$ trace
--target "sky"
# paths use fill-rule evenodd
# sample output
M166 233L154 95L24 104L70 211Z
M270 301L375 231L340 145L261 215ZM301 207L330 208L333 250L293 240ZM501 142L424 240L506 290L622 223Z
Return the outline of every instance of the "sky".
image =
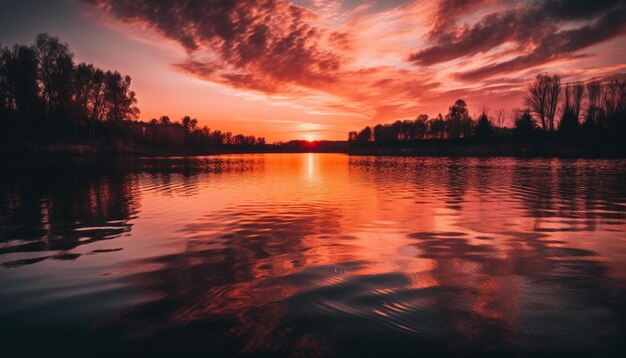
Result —
M485 105L491 110L520 108L529 84L537 73L558 73L564 82L613 79L626 77L626 0L436 0L432 1L388 0L167 0L0 0L0 41L1 45L30 44L38 33L47 32L70 44L77 62L91 63L104 69L117 70L132 77L142 121L166 115L175 120L187 114L212 129L264 136L269 141L296 139L346 139L349 131L380 123L442 113L457 99L466 100L471 114L478 113Z

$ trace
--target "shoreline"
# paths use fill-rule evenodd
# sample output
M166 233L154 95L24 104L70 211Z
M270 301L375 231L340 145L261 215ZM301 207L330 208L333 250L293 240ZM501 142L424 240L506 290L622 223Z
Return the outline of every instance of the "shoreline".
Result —
M523 143L476 143L424 142L407 145L367 143L366 145L352 145L346 142L345 148L326 148L313 146L305 148L281 147L270 145L254 148L233 147L198 150L181 148L162 150L122 146L104 145L68 144L24 145L0 147L0 158L44 157L190 157L235 154L328 153L345 154L351 156L391 156L414 157L502 157L525 158L584 158L613 159L626 158L626 145L607 144L576 145L551 142Z
M626 146L614 145L577 145L548 142L540 142L536 143L473 143L469 144L455 143L422 143L415 145L404 146L400 145L374 145L351 147L348 151L348 155L361 156L375 156L436 157L502 157L527 158L626 158Z

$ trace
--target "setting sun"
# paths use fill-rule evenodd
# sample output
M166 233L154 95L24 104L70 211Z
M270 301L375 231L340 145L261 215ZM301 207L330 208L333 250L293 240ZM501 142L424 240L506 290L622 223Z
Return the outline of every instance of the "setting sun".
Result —
M84 352L105 356L251 356L524 356L625 356L626 337L626 0L0 0L0 304L0 351L5 356L74 356Z

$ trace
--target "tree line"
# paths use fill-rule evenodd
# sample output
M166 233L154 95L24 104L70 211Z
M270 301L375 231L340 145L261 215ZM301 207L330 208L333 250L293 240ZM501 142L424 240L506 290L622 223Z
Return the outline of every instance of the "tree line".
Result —
M359 131L349 132L348 140L351 145L363 145L368 143L385 144L393 144L411 142L422 140L440 140L471 139L477 141L487 141L497 138L514 138L520 140L558 139L574 143L596 142L605 140L620 141L626 133L626 79L618 79L607 82L593 81L587 83L579 82L563 84L559 75L539 74L529 86L522 109L513 109L510 115L511 127L507 126L506 110L500 109L491 114L487 106L483 106L477 120L470 116L466 102L460 99L450 106L446 115L439 114L434 117L422 114L411 120L399 120L391 123L368 126Z
M96 133L96 127L99 122L117 122L138 117L139 112L135 92L130 90L131 78L116 71L105 71L90 64L83 63L75 64L69 45L48 34L42 33L37 36L34 45L16 45L11 48L0 46L0 116L6 127L14 127L13 135L38 139L55 138L59 136L78 136L79 129L86 129L89 136L92 140Z
M69 45L56 37L43 33L38 35L32 45L15 45L11 48L0 45L0 136L4 143L9 141L89 143L156 148L188 148L199 150L229 146L234 146L243 148L265 146L265 138L199 127L196 119L186 116L176 122L165 116L145 122L136 120L140 114L135 93L131 88L132 78L117 71L104 70L87 63L76 63ZM487 141L499 138L530 140L554 138L583 143L592 141L621 140L626 131L626 80L563 83L559 75L539 74L530 85L521 109L513 110L509 116L501 109L491 113L485 105L476 119L470 116L466 102L459 98L445 113L432 117L422 114L413 119L378 125L349 133L348 141L351 145L404 143L425 140L471 140Z
M196 149L225 146L236 146L245 147L265 145L265 138L214 130L198 126L198 121L187 116L173 122L167 115L147 122L138 121L139 111L135 92L131 88L131 77L115 71L105 70L83 62L77 64L69 45L57 37L44 33L37 35L33 45L15 45L11 48L0 45L0 124L2 128L0 136L5 142L18 140L39 143L63 140L73 143L113 143L126 146L130 145L169 148L191 147Z

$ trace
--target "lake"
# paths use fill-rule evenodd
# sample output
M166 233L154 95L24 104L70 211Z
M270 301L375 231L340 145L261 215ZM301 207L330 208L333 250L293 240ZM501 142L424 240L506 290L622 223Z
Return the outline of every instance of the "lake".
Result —
M551 159L354 157L338 154L269 154L179 158L35 160L6 164L0 182L0 353L82 356L190 354L200 352L215 356L248 355L306 356L472 356L476 355L557 356L622 356L626 348L626 160L569 160Z

